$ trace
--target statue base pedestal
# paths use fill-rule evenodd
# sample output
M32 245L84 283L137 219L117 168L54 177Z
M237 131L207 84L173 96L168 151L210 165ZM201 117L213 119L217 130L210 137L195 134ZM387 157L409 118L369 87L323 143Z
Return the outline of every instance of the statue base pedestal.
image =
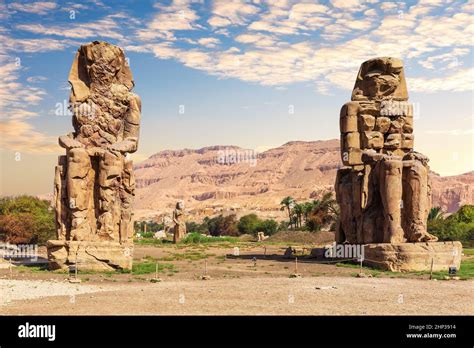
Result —
M409 243L391 244L387 243L371 244L364 245L364 265L393 272L414 271L430 271L432 266L432 271L448 271L450 266L454 266L459 270L461 261L462 249L462 244L457 241L452 242L425 242Z
M77 267L78 271L101 271L128 270L132 270L133 252L133 244L121 244L117 242L93 241L76 241L54 240L47 241L47 251L50 270L64 269L65 270L72 266L75 267L77 261Z

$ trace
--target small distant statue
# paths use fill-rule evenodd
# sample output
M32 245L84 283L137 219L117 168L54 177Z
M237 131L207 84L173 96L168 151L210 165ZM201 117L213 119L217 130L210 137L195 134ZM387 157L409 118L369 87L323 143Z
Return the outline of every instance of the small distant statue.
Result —
M173 212L173 218L172 218L175 225L174 226L174 232L173 243L177 243L185 237L186 233L186 227L184 219L184 202L179 200L176 204L176 208Z
M257 232L257 234L258 242L262 242L268 238L270 236L265 236L264 232Z

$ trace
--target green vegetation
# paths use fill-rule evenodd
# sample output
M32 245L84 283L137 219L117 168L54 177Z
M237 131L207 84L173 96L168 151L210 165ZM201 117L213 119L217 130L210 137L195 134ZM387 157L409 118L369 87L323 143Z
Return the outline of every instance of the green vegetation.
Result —
M174 271L174 265L166 263L159 263L159 261L157 265L157 260L151 257L146 257L141 260L133 262L132 273L135 275L155 273L157 269L159 273L163 273L167 272Z
M247 214L249 215L242 216L239 221L237 227L240 233L245 234L250 234L256 236L258 232L263 232L267 235L272 235L278 231L278 223L274 220L270 219L262 220L255 214Z
M200 233L192 232L193 233L188 233L184 239L180 241L180 244L197 244L212 243L227 242L234 243L238 241L238 238L234 237L226 236L215 236L217 237L209 236L204 236Z
M217 242L227 241L231 243L237 242L237 240L232 238L242 235L256 236L258 232L262 232L267 236L272 235L279 231L286 231L293 226L301 230L318 231L325 227L329 227L336 221L338 214L338 208L336 202L332 197L332 193L326 193L319 199L310 202L296 203L292 197L286 197L281 201L282 209L288 212L289 222L283 221L279 223L272 219L261 219L255 214L244 215L238 221L235 214L225 215L221 214L212 218L208 217L204 218L203 223L191 222L186 223L188 235L180 244L212 243ZM142 239L136 241L137 244L154 245L160 245L168 241L157 241L152 239L153 235L152 231L163 226L159 224L152 225L150 222L136 223L136 231L141 231L141 235ZM231 238L216 240L211 237L231 237ZM147 225L147 231L145 234L143 224Z
M428 221L443 219L443 213L441 207L432 207L430 211L428 217Z
M47 240L55 238L55 227L54 212L48 201L39 199L31 196L19 196L17 197L8 197L0 198L0 241L7 242L14 244L38 244L43 245Z
M439 238L440 241L461 241L466 246L474 246L474 205L464 205L457 212L452 214L446 218L443 217L439 207L434 208L430 211L428 223L428 231Z
M282 211L286 209L288 214L289 220L289 226L291 230L293 220L292 215L292 209L294 205L294 200L292 197L288 196L281 201L280 206L281 204L281 209Z
M337 218L339 214L339 209L336 201L332 196L332 192L327 192L319 199L308 202L298 203L291 197L285 197L281 202L281 210L287 210L289 220L286 226L290 227L295 226L295 229L301 230L318 231L326 227L334 229ZM282 225L279 230L283 230Z
M165 261L175 261L186 260L190 260L194 261L204 259L215 256L215 254L202 252L198 251L191 251L187 250L183 253L172 253L168 256L163 257L158 260Z
M209 233L207 223L205 223L199 224L193 221L191 222L186 222L186 229L188 232L202 234L207 234Z
M186 238L185 243L202 243L220 241L225 241L224 239L220 240L209 239L197 236L202 234L209 235L213 237L234 237L244 234L256 235L257 232L261 231L268 235L274 234L278 229L278 223L274 220L269 219L265 220L261 220L254 214L245 215L238 220L237 219L235 214L224 216L223 214L210 218L208 217L204 218L203 223L199 224L192 222L187 223L187 230L190 236ZM238 241L235 239L229 238L228 241L233 242Z
M172 243L172 241L164 239L155 239L151 237L148 238L134 239L134 244L143 245L150 245L159 246Z
M48 266L36 266L18 265L20 266L16 266L16 270L20 273L24 273L28 271L28 272L35 273L48 273L50 272L47 267ZM67 272L63 270L60 270L56 271L53 272L57 273L65 273Z
M215 217L211 218L205 218L203 223L207 223L209 234L213 236L238 236L239 232L237 228L237 222L235 213L227 216L219 215Z

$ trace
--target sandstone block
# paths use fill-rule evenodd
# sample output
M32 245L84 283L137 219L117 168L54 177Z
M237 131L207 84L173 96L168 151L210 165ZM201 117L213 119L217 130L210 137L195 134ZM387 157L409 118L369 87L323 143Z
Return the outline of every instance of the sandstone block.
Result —
M340 112L341 117L346 116L357 116L359 112L360 108L360 104L358 102L353 101L345 103L341 109L341 114Z
M362 157L362 152L360 148L346 148L348 149L344 149L344 150L341 154L342 161L344 165L354 166L355 165L359 165L363 164Z
M413 149L414 145L414 135L412 134L402 134L402 139L401 148L406 149Z
M347 133L343 135L344 141L344 149L355 148L360 148L360 134L357 132L350 132L352 133Z
M402 117L403 122L403 126L402 129L404 133L413 133L413 117L411 117L405 116L407 117Z
M356 132L358 131L358 120L357 116L344 116L340 118L340 129L341 133Z
M391 149L396 149L401 147L402 138L401 134L389 134L384 144L384 148Z
M379 132L384 133L388 132L388 131L390 127L390 119L387 117L377 117L376 122L376 124L374 130Z
M384 142L384 138L382 133L374 131L368 131L362 133L362 147L366 149L381 149L383 146Z
M371 131L374 129L375 123L375 117L370 115L364 114L365 115L360 115L358 119L359 121L359 130L362 131Z
M391 119L390 127L388 131L388 133L392 134L396 133L400 133L402 132L403 124L403 119L401 118Z
M47 241L47 250L49 262L49 267L51 270L60 269L67 269L71 266L76 266L77 259L77 266L79 271L102 271L125 270L131 270L133 257L133 244L121 244L116 242L92 241L76 241L54 240Z
M395 272L414 271L423 271L430 272L432 260L433 262L433 271L447 271L451 265L459 269L461 265L462 245L459 241L452 242L424 242L391 244L387 243L371 244L364 245L364 254L365 258L364 263L372 267Z

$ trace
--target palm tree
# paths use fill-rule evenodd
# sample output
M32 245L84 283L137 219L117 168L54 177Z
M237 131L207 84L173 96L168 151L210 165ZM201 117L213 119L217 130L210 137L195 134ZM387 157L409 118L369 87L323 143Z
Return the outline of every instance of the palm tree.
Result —
M303 204L303 214L305 222L306 223L308 219L309 215L313 209L314 205L313 206L313 202L306 202L304 203Z
M280 204L281 206L281 210L283 210L287 209L289 220L290 230L292 226L292 216L291 209L293 208L294 204L295 203L293 198L289 196L287 196L282 200Z
M339 211L336 200L332 197L332 193L328 192L320 199L312 201L313 207L308 217L307 224L310 230L319 230L323 227L328 225L336 219L339 214Z
M428 221L439 220L443 219L444 218L444 214L440 206L431 208L428 217Z
M304 211L303 204L301 204L295 203L294 206L293 211L296 216L296 227L301 227L302 225L302 218Z

